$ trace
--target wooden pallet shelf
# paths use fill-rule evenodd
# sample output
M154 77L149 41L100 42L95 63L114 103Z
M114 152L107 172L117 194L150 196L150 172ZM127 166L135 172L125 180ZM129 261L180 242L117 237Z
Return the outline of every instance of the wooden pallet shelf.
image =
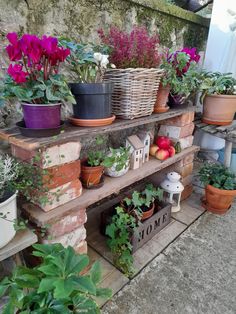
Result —
M161 121L178 116L186 112L191 111L195 111L195 107L186 105L182 107L181 106L176 109L170 109L168 112L160 114L153 114L149 116L139 118L131 120L117 119L111 125L100 127L75 127L68 123L66 123L64 132L57 136L45 138L28 138L21 135L17 127L9 129L4 129L0 130L0 139L4 140L21 147L27 150L32 150L37 149L41 147L76 139L83 136L91 136L99 134L103 134L116 131L122 130L146 124L153 123Z
M159 161L153 157L140 168L136 170L129 170L127 174L121 177L115 178L105 177L105 181L103 186L99 189L89 190L84 189L83 193L80 197L73 200L48 212L44 212L37 206L29 203L21 205L30 217L30 220L37 224L42 225L49 223L56 218L58 219L63 216L68 212L74 209L78 208L86 208L91 205L115 193L117 193L122 189L151 175L183 159L187 155L198 151L200 149L196 146L193 146L184 150L180 153L164 161Z

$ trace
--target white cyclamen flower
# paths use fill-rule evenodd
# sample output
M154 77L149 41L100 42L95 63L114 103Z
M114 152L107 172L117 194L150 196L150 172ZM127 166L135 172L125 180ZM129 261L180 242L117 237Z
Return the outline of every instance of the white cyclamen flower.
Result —
M116 68L115 64L110 64L111 68L114 69Z
M109 58L108 60L109 56L110 55L102 55L101 66L103 68L107 68L107 66L109 63Z
M103 57L103 55L101 53L95 52L93 55L94 58L97 63L101 62Z

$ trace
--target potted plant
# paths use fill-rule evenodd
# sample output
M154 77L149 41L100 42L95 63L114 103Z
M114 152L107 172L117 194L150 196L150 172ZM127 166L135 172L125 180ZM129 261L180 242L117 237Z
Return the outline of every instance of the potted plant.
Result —
M96 126L110 124L115 118L111 112L111 99L113 88L113 82L103 82L103 76L108 66L114 66L109 64L108 46L96 46L91 44L75 43L61 39L61 44L70 49L71 53L67 60L67 64L70 71L70 79L73 83L70 84L71 90L76 100L76 104L73 105L74 119L71 120L73 124L85 126Z
M208 124L223 125L227 125L232 123L236 109L236 79L232 77L230 73L223 74L218 72L207 72L203 74L203 79L200 88L202 92L201 99L202 104L203 102L203 114L202 121Z
M135 191L133 192L131 197L127 197L122 200L120 205L124 208L125 212L126 212L142 221L143 221L149 218L153 215L155 206L155 202L156 198L161 200L163 196L163 190L159 188L155 188L152 184L147 184L145 188L142 192Z
M205 185L205 207L210 211L217 214L223 214L227 212L231 205L236 194L236 175L223 165L217 164L206 164L200 169L199 174L201 182Z
M100 186L101 181L104 170L104 167L103 162L105 157L105 153L104 152L100 150L101 151L92 151L88 153L88 157L86 159L82 160L81 167L81 180L83 184L86 188L95 188Z
M130 147L121 147L116 149L112 148L111 147L109 152L104 159L103 164L105 168L105 174L112 177L119 177L127 173L129 169L130 163Z
M127 119L131 119L152 114L160 79L163 71L157 68L160 62L160 57L158 52L159 38L157 35L150 36L144 27L134 27L132 31L129 33L124 32L115 27L111 27L109 31L106 33L101 29L99 33L102 42L111 48L110 61L117 67L114 69L108 69L104 76L104 80L110 81L114 82L114 90L112 96L112 110L115 115L121 118Z
M198 69L197 63L199 62L200 58L196 51L196 48L184 48L181 50L173 51L169 50L162 57L161 65L160 67L164 72L161 82L161 86L157 94L157 98L155 106L154 112L164 112L168 110L168 106L166 106L167 101L169 95L169 102L170 106L182 104L187 98L190 94L198 89L200 82L200 73Z
M44 35L40 38L35 35L25 34L19 38L16 33L10 33L6 36L10 43L6 48L7 53L11 63L8 68L6 78L1 88L1 99L16 98L21 103L23 111L25 127L31 129L59 129L61 122L61 106L62 102L68 101L75 104L75 101L67 84L64 77L58 73L60 64L69 56L70 50L58 46L58 42L56 38Z
M8 243L14 238L16 231L14 227L17 217L17 207L16 203L17 191L14 190L13 184L14 180L16 180L18 176L18 163L14 159L7 155L0 155L0 228L2 236L0 238L0 248L4 247Z
M3 309L2 314L17 313L96 313L100 313L100 309L95 300L95 297L107 299L111 297L111 289L97 287L101 279L101 268L99 262L95 262L88 273L84 274L89 264L89 259L87 255L77 255L72 247L65 248L60 244L55 244L45 245L35 244L34 247L33 255L41 259L40 265L33 268L29 268L24 266L17 266L11 278L4 278L0 284L0 297L7 295L8 297L7 302Z

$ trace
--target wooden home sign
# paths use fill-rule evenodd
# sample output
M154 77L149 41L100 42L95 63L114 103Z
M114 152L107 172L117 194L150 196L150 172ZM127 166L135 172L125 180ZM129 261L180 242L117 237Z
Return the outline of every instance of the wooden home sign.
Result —
M133 253L138 249L141 247L155 235L159 232L166 226L170 223L171 217L171 205L166 203L162 203L158 204L160 205L161 209L156 212L153 216L146 220L141 224L133 235L131 243L133 247Z

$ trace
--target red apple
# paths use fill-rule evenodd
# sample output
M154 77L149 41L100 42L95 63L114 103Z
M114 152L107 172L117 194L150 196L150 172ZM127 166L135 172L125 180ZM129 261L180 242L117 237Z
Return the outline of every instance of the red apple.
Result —
M150 149L149 153L151 156L155 156L156 152L160 149L159 148L156 144L152 144L150 145Z
M164 160L169 158L170 156L169 151L164 149L160 149L156 152L155 157L159 160Z
M168 150L170 157L174 156L175 154L175 148L172 146L170 146Z
M167 149L171 146L171 142L169 138L165 136L159 136L156 141L157 146L161 149Z

